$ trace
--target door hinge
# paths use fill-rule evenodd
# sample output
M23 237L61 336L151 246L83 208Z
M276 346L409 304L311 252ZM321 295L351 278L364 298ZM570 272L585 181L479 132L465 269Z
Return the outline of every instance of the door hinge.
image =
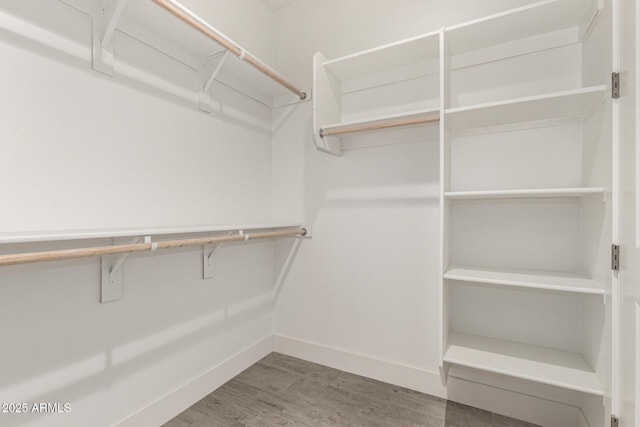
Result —
M612 98L616 99L621 97L620 96L620 75L618 72L614 72L613 74L612 72L612 80L611 84L612 90Z
M612 415L611 418L611 427L618 427L619 425L619 420L616 416Z
M619 264L620 246L612 243L611 248L611 269L615 271L619 271Z

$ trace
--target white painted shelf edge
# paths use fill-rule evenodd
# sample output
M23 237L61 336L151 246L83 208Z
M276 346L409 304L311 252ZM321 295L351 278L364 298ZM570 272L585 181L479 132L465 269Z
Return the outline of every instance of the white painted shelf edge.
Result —
M591 94L603 93L606 89L606 85L599 85L582 88L563 91L559 91L538 95L515 98L492 102L477 104L466 106L451 108L445 110L445 115L453 115L457 113L467 112L471 111L504 106L509 106L515 104L521 104L539 101L552 100L555 98L561 98Z
M453 200L495 199L510 198L550 198L573 197L580 197L598 194L602 194L606 192L605 187L582 187L578 188L560 188L538 189L495 190L487 191L472 191L444 192L444 199Z
M359 120L346 121L339 123L328 124L323 127L324 130L339 130L342 128L360 125L372 125L396 119L407 119L439 114L440 110L438 107L427 109L410 111L405 113L400 113L392 114Z
M300 223L258 223L254 224L224 224L181 226L171 226L140 228L125 228L103 229L77 230L46 231L27 233L0 233L0 244L44 242L123 237L148 236L217 232L243 230L276 229L302 227Z
M505 286L564 292L604 295L606 291L600 283L592 279L574 274L545 271L523 270L510 270L486 269L451 265L447 268L443 277L450 280Z
M420 41L432 37L439 37L440 31L438 30L398 41L383 45L377 46L373 48L346 55L329 60L324 61L322 65L326 66L347 61L382 51L404 46L413 42Z
M485 337L455 333L450 333L447 340L448 346L444 356L444 362L466 367L509 376L599 396L604 396L604 392L599 379L581 355L575 353L537 346Z

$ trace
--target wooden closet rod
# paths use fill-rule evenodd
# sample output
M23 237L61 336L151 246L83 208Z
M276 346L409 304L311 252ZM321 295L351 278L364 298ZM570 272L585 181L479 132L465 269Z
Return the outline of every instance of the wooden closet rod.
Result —
M299 96L301 100L306 99L307 94L288 81L281 75L254 56L238 46L201 18L178 2L174 0L152 0L156 3L195 29L201 32L243 60L247 62L255 68L292 92Z
M437 122L441 119L439 115L431 115L422 117L406 119L389 120L380 122L368 123L346 126L333 129L320 129L320 137L331 136L359 132L392 128L422 124Z
M246 234L240 234L225 236L186 239L143 243L72 249L4 255L0 255L0 266L4 266L21 264L79 258L117 254L176 248L191 246L200 246L208 244L217 243L252 240L283 237L303 236L307 234L307 230L303 228L292 230L276 231Z

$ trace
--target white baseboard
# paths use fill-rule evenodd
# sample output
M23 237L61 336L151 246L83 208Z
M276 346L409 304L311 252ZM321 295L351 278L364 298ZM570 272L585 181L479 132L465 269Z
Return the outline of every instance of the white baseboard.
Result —
M280 335L273 335L274 351L337 369L411 389L442 398L446 398L446 390L442 385L439 373L430 371L415 367L403 365L392 362L381 360L331 347Z
M450 376L448 382L448 394L450 400L538 425L549 427L583 427L585 422L582 412L578 407L539 397L520 393L516 391L505 389Z
M246 349L224 361L201 376L188 383L117 424L118 427L157 427L168 421L255 363L273 351L272 335L252 345Z

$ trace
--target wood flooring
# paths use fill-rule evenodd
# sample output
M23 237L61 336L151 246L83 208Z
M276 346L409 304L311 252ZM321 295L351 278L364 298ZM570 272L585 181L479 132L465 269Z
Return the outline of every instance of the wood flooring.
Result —
M534 425L471 407L448 401L407 389L312 363L277 353L272 353L168 422L164 427L191 427L324 426L370 426L481 427L534 427Z

